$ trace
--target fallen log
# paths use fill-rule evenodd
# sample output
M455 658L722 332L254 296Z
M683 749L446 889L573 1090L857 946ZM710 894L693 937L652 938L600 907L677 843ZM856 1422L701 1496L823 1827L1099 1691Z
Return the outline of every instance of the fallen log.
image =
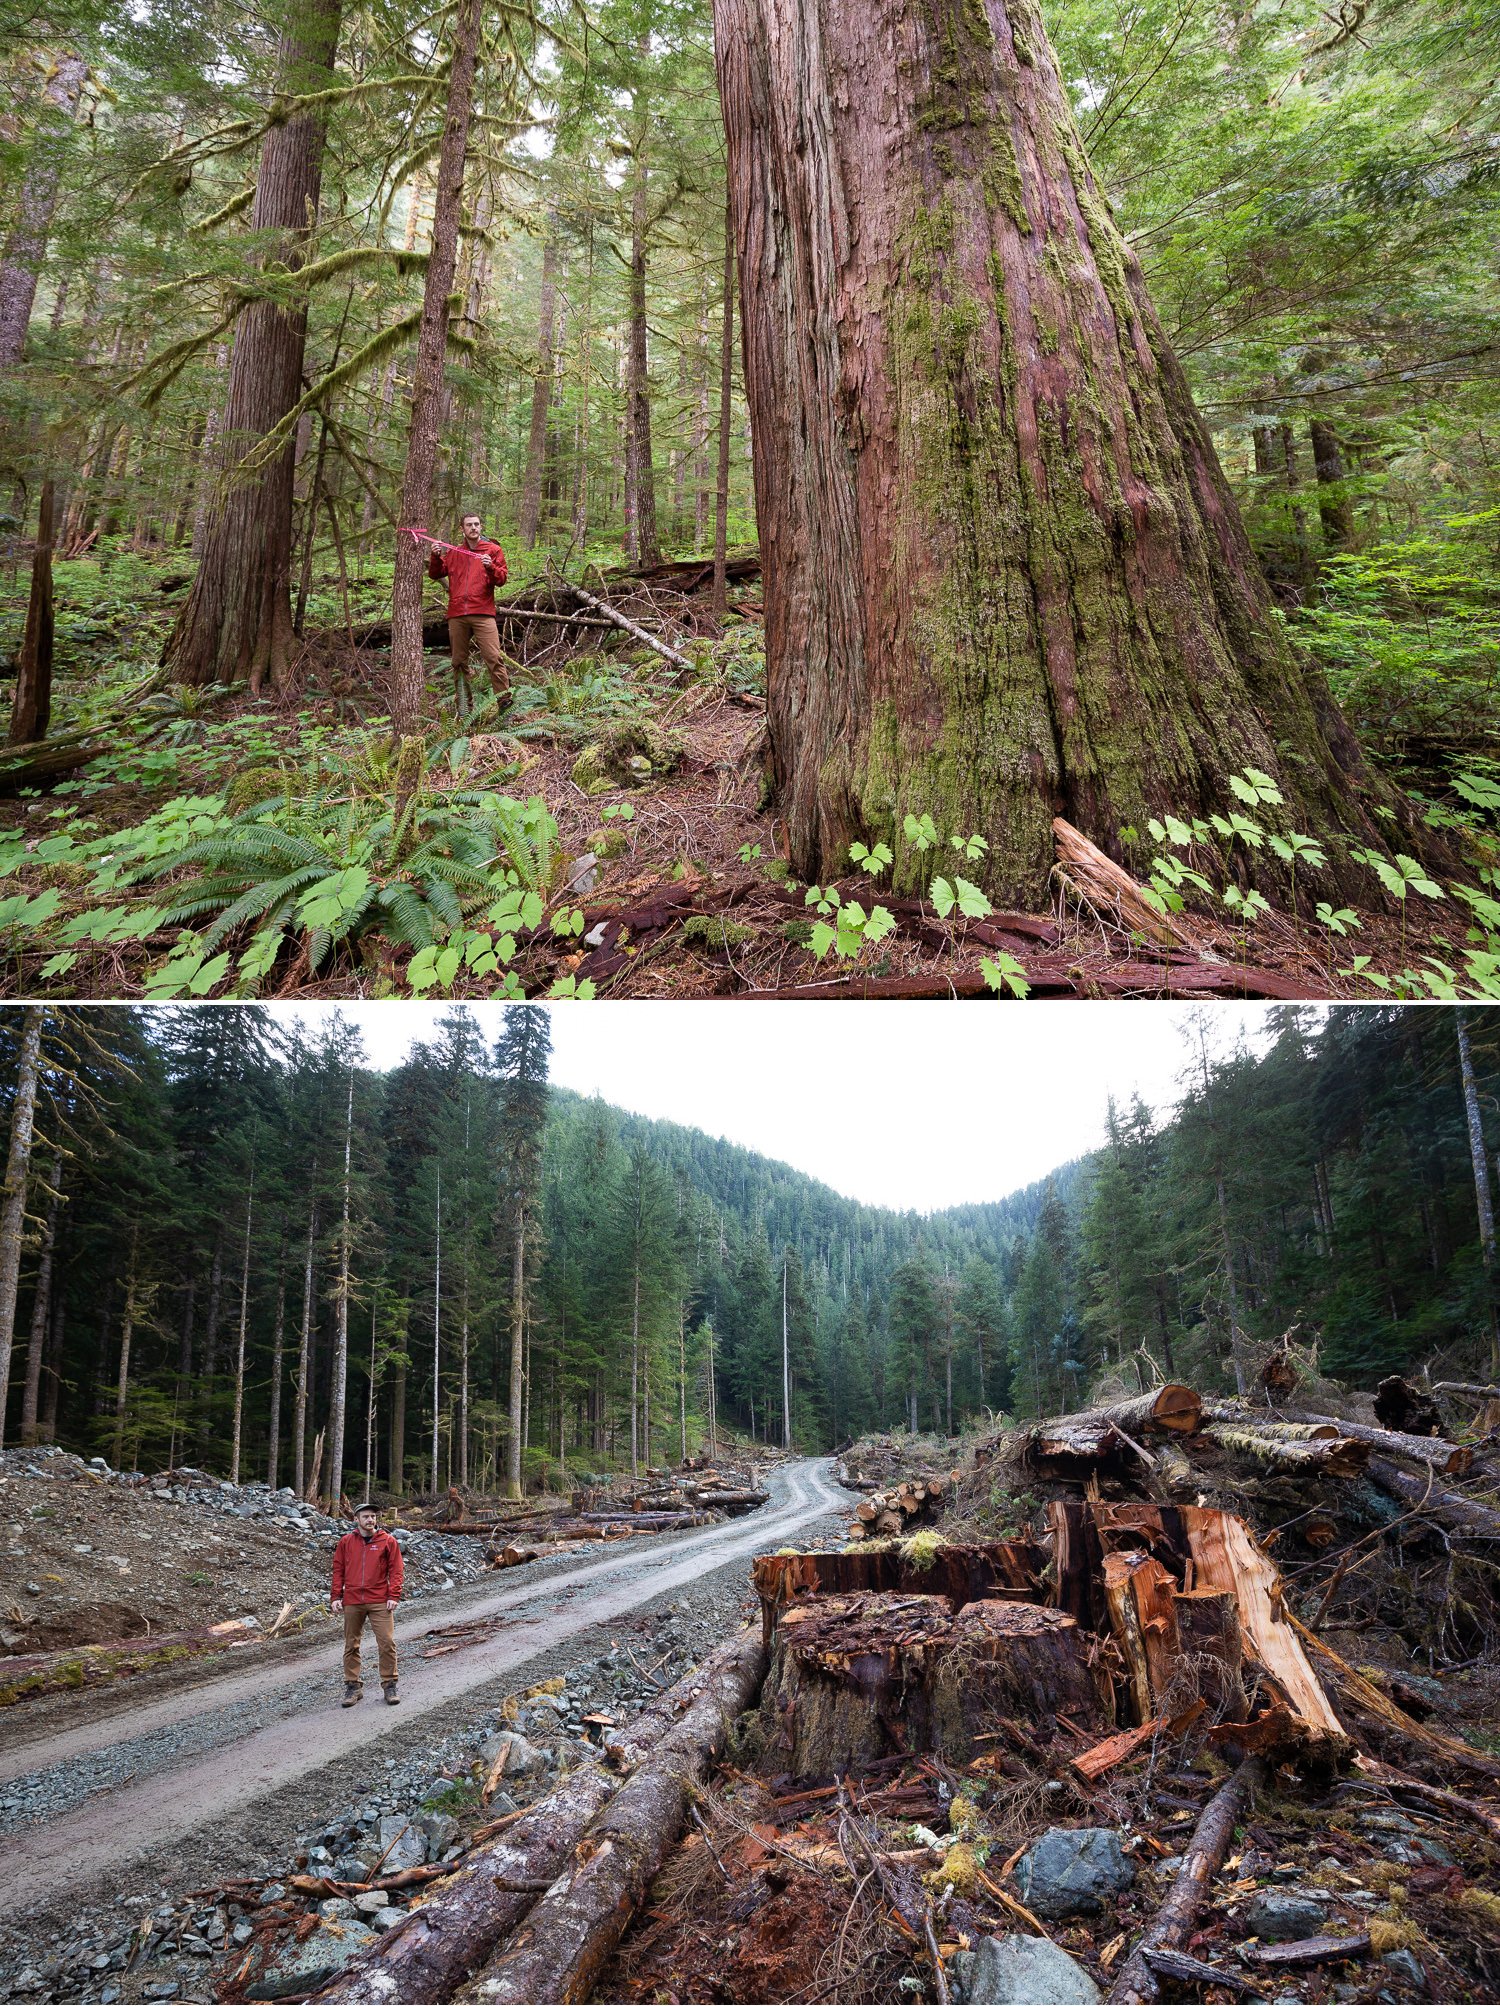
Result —
M689 658L612 607L573 582L559 579L556 583L558 589L572 594L608 621L615 625L680 669L691 672L693 664Z
M1459 1815L1477 1824L1494 1839L1500 1839L1500 1810L1442 1787L1428 1784L1372 1757L1358 1755L1355 1766L1394 1793L1404 1794L1434 1808Z
M1367 1931L1344 1937L1325 1935L1284 1943L1259 1943L1246 1947L1240 1954L1258 1966L1270 1969L1295 1969L1368 1957L1372 1954L1372 1939Z
M707 1675L698 1698L588 1828L587 1842L534 1906L507 1950L487 1968L471 1996L494 2002L578 2001L587 1999L683 1827L692 1791L723 1743L728 1722L752 1704L764 1674L765 1652L757 1633L748 1630L722 1648L702 1671Z
M1394 1431L1324 1415L1302 1413L1292 1418L1335 1426L1342 1435L1365 1443L1385 1456L1399 1456L1426 1464L1446 1475L1461 1476L1468 1473L1473 1461L1473 1450L1435 1437L1402 1434Z
M1154 1973L1180 1984L1217 1987L1241 1997L1263 1998L1267 1996L1263 1988L1238 1973L1179 1951L1151 1948L1142 1953Z
M1438 1521L1450 1530L1474 1538L1493 1541L1500 1538L1500 1512L1436 1485L1432 1480L1404 1470L1384 1457L1372 1455L1368 1468L1370 1479L1391 1497Z
M1436 1382L1433 1387L1434 1394L1466 1397L1482 1400L1500 1400L1500 1386L1462 1382Z
M1264 1759L1252 1755L1225 1781L1199 1817L1182 1864L1155 1919L1120 1968L1108 1997L1112 2006L1137 2006L1160 1999L1160 1985L1147 1953L1179 1951L1185 1943L1209 1893L1211 1882L1224 1862L1236 1825L1245 1815L1268 1773Z
M232 1619L212 1626L110 1641L40 1653L18 1654L0 1659L0 1708L56 1691L144 1673L189 1656L225 1650L263 1641L264 1633L251 1621Z
M647 1761L706 1692L718 1690L720 1652L656 1698L620 1734L603 1761L590 1761L567 1776L554 1790L518 1815L506 1818L504 1833L442 1872L446 1879L408 1917L351 1960L339 1976L315 1996L321 2001L429 2002L450 1999L488 1960L526 1916L541 1889L555 1880L592 1824L623 1785L623 1775Z
M1275 1431L1250 1426L1213 1423L1204 1430L1207 1437L1232 1453L1247 1456L1290 1472L1350 1478L1363 1472L1371 1455L1369 1443L1337 1435L1336 1431L1300 1439Z

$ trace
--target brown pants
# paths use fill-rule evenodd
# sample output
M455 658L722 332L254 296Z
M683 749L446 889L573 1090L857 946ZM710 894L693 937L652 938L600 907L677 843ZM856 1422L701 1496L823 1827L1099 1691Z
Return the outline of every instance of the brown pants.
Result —
M498 699L509 694L508 669L500 648L496 620L491 617L466 616L448 619L450 646L455 677L461 690L467 689L470 646L476 647L488 672L492 688Z
M345 1605L343 1612L344 1632L344 1677L347 1684L358 1686L362 1683L360 1653L362 1627L367 1620L377 1642L381 1685L396 1684L398 1676L393 1611L381 1604Z

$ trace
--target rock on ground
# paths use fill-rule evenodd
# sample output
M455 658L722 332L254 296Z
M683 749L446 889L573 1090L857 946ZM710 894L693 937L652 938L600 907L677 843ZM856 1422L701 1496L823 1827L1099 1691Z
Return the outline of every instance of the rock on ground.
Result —
M1110 1828L1049 1828L1020 1860L1015 1873L1021 1899L1040 1916L1057 1917L1098 1913L1107 1898L1129 1888L1135 1877L1135 1867L1124 1855L1118 1834Z
M1058 1946L1047 1939L1017 1934L983 1938L975 1950L956 1960L961 1989L955 1988L956 1996L969 2006L1094 2006L1103 1996L1086 1970Z

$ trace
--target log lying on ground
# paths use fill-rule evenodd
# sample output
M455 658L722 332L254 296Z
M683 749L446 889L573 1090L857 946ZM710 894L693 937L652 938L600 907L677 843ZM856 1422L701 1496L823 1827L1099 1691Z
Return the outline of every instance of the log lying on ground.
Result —
M947 1499L951 1481L945 1476L933 1475L908 1479L884 1491L875 1491L857 1506L849 1535L855 1539L871 1535L893 1536L935 1517Z
M502 2003L586 2000L682 1829L692 1793L724 1741L727 1722L753 1703L764 1672L765 1654L758 1634L747 1630L710 1659L699 1697L592 1824L571 1868L553 1880L507 1949L486 1971L472 1996Z
M1187 1732L1207 1709L1202 1699L1174 1718L1158 1716L1108 1737L1071 1759L1068 1766L1081 1783L1091 1785L1130 1758L1152 1741L1174 1739Z
M1500 1541L1500 1511L1437 1485L1434 1479L1403 1470L1385 1457L1372 1456L1368 1468L1369 1477L1386 1494L1432 1518L1454 1533L1489 1541Z
M1251 1756L1226 1780L1199 1817L1182 1864L1155 1919L1120 1968L1108 1997L1112 2006L1122 2001L1131 2006L1160 1999L1160 1985L1149 1961L1149 1952L1181 1950L1210 1891L1212 1880L1222 1866L1236 1826L1245 1815L1268 1773L1262 1757Z
M1039 1423L1029 1431L1025 1448L1026 1461L1038 1474L1061 1477L1085 1475L1097 1470L1154 1467L1155 1458L1145 1445L1146 1437L1172 1437L1196 1435L1202 1424L1202 1404L1197 1392L1183 1384L1171 1382L1143 1394Z
M1461 1476L1468 1473L1473 1461L1473 1450L1435 1437L1401 1434L1390 1430L1319 1414L1300 1413L1294 1418L1309 1422L1332 1425L1344 1436L1366 1443L1375 1451L1386 1456L1398 1456L1426 1464L1446 1475Z
M262 1641L266 1633L240 1618L211 1626L110 1641L42 1653L20 1654L0 1658L0 1708L56 1691L105 1682L114 1678L144 1673L189 1656L205 1655Z
M900 1751L938 1753L961 1767L990 1744L997 1722L1031 1722L1050 1737L1064 1713L1084 1734L1101 1734L1114 1725L1112 1695L1095 1644L1068 1615L1033 1603L978 1599L953 1612L946 1596L875 1593L802 1597L781 1611L758 1726L778 1769L799 1780L859 1770Z
M1483 1400L1500 1400L1500 1386L1465 1382L1435 1382L1433 1390L1436 1395L1460 1396Z
M1201 1427L1202 1401L1195 1390L1181 1383L1168 1382L1143 1394L1096 1406L1069 1417L1073 1422L1106 1423L1135 1436L1157 1433L1192 1435Z
M349 1962L341 1974L315 1996L320 2001L428 2002L448 1999L488 1961L566 1866L575 1849L613 1798L628 1787L622 1776L642 1777L668 1742L705 1706L715 1709L738 1699L748 1647L738 1638L655 1699L621 1733L605 1761L586 1763L506 1827L505 1833L467 1855L418 1909Z
M1234 1454L1247 1456L1288 1472L1349 1478L1364 1471L1371 1453L1368 1443L1337 1435L1331 1428L1327 1436L1297 1439L1272 1430L1240 1425L1214 1423L1205 1429L1206 1436Z

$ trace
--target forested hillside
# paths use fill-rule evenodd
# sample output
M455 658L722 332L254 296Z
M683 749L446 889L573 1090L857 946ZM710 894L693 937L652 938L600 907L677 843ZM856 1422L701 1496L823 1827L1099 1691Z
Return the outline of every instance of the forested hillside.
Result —
M1185 1038L1180 1107L1164 1122L1142 1106L1110 1109L1106 1147L1035 1188L924 1218L866 1207L742 1148L550 1087L546 1013L514 1005L494 1046L460 1008L394 1072L372 1072L349 1025L330 1012L315 1039L261 1008L106 1012L36 1006L3 1014L5 1116L21 1178L0 1219L0 1331L11 1336L6 1439L54 1439L144 1468L174 1461L309 1487L424 1489L439 1480L488 1486L676 1457L703 1441L709 1419L781 1443L784 1339L794 1444L819 1449L875 1426L953 1429L981 1410L1027 1414L1079 1407L1101 1380L1166 1373L1221 1387L1291 1325L1328 1371L1361 1383L1433 1360L1493 1374L1496 1345L1475 1178L1488 1185L1500 1024L1410 1008L1281 1014L1263 1051L1218 1050L1209 1020ZM1471 1151L1462 1068L1466 1044L1479 1154Z
M370 13L330 0L255 0L247 7L62 0L42 17L0 9L0 606L0 658L16 674L0 855L23 889L5 908L8 985L81 996L330 993L694 993L847 978L930 990L1069 991L1086 955L1096 993L1175 991L1301 993L1491 994L1500 915L1486 888L1495 814L1497 174L1496 16L1481 0L1221 6L1206 0L924 0L917 8L828 0L783 16L762 0L544 0ZM509 704L452 681L425 533L452 542L469 510L510 557L498 618ZM1056 848L1059 814L1147 887L1133 905L1085 848ZM816 159L791 138L810 123L828 136Z

